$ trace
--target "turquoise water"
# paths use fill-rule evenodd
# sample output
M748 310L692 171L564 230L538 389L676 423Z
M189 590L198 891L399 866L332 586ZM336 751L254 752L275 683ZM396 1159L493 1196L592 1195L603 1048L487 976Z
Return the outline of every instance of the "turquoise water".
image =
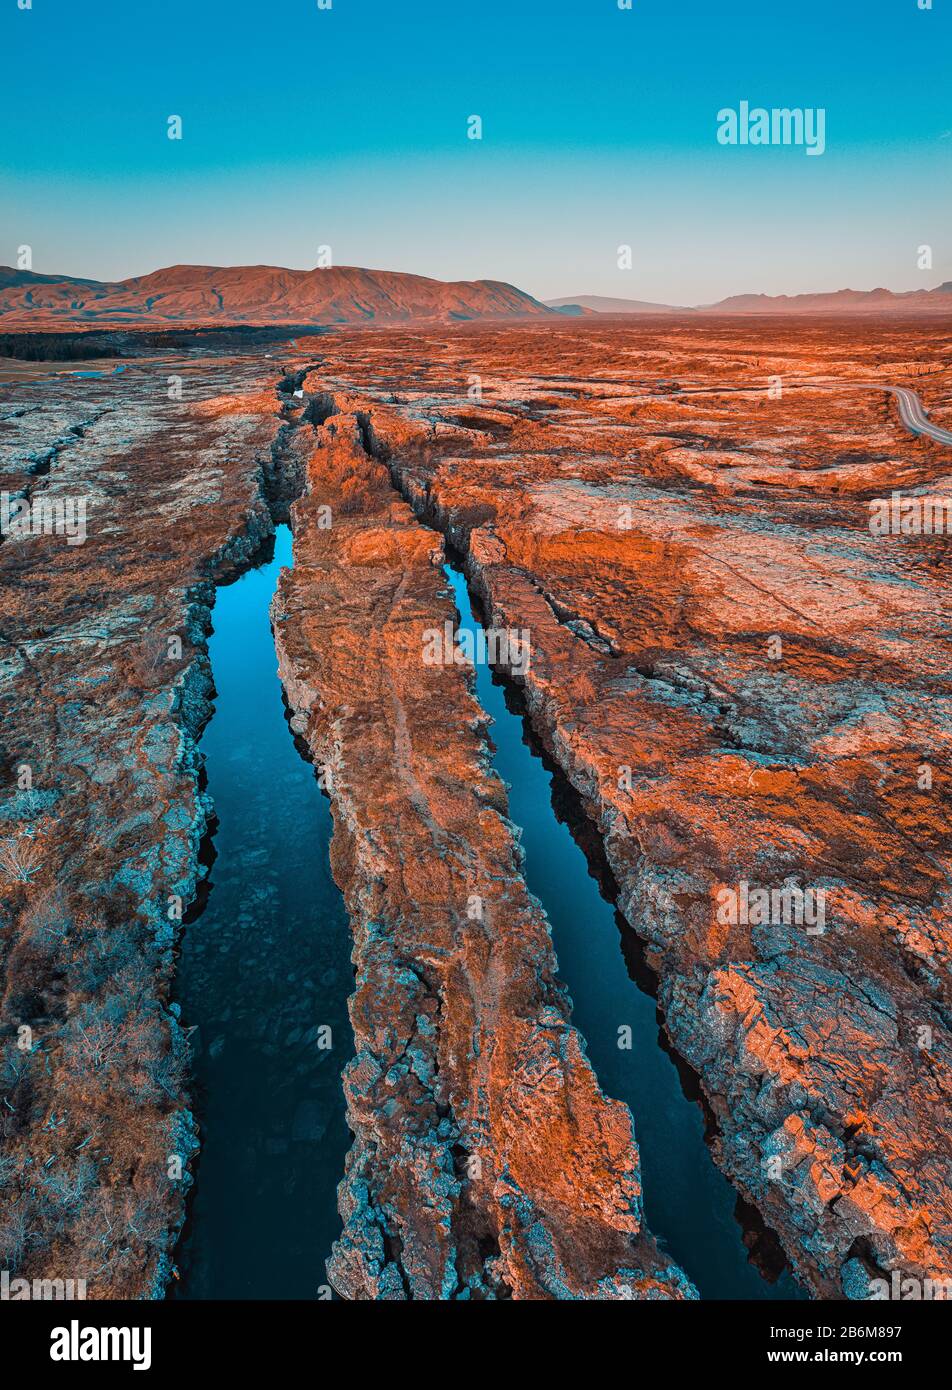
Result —
M187 1298L315 1298L327 1281L324 1263L340 1227L335 1198L349 1144L340 1076L354 1048L345 1002L353 986L350 931L342 899L329 871L330 812L312 769L297 752L285 715L268 610L280 567L292 564L290 530L279 527L272 559L217 592L209 650L217 692L215 712L200 741L218 823L207 906L184 930L176 993L185 1026L194 1026L196 1109L202 1139L190 1216L177 1258L182 1281L172 1291Z
M86 379L101 379L107 374L101 370L83 370L79 371L69 372L64 374L72 377ZM112 375L120 374L128 368L123 364L118 364L113 368Z
M661 1044L655 999L635 983L631 972L638 972L636 942L628 928L621 935L617 916L590 873L586 856L566 823L553 810L553 786L564 799L564 783L528 744L523 717L508 705L506 693L485 664L476 666L477 693L483 707L493 718L494 766L509 785L510 816L522 828L528 886L544 905L551 924L561 977L574 1001L573 1018L586 1040L588 1053L605 1093L628 1103L634 1115L641 1155L646 1224L691 1277L704 1298L770 1299L803 1297L787 1271L771 1285L749 1260L741 1226L735 1217L736 1193L715 1166L705 1140L702 1108L685 1095L676 1066ZM475 633L478 628L462 573L447 565L462 626ZM632 1027L632 1050L623 1052L617 1045L619 1026Z

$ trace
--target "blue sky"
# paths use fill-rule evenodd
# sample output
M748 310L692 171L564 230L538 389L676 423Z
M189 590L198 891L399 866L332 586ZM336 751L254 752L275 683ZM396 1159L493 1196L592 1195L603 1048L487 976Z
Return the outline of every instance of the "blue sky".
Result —
M27 11L5 0L0 16L2 147L0 178L0 263L13 264L19 244L32 245L35 270L117 278L177 262L314 265L319 245L330 244L335 262L407 270L446 278L501 277L543 297L588 292L697 304L739 291L789 292L852 287L916 288L952 278L952 0L921 11L916 0L736 0L634 0L631 12L608 0L338 0L328 12L308 0L39 0ZM717 111L745 99L758 106L825 107L827 150L819 159L796 148L726 148L716 143ZM483 141L466 139L467 116L483 119ZM934 270L917 269L917 248L933 246ZM183 140L167 140L168 115L183 119ZM631 244L633 269L618 270L616 248Z

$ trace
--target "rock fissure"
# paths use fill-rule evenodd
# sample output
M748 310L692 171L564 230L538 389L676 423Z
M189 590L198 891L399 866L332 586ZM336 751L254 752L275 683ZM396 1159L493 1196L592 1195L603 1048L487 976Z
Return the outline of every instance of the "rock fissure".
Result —
M269 449L278 422L234 389L248 369L221 361L187 367L200 398L186 409L156 394L146 375L123 377L123 421L105 400L65 436L58 426L59 398L13 416L26 431L26 451L44 453L43 433L51 427L58 466L39 485L88 497L88 535L80 551L52 535L19 537L0 551L5 661L0 662L4 781L0 794L0 945L2 1041L0 1126L5 1148L0 1211L0 1264L14 1274L85 1278L90 1298L160 1296L172 1275L197 1133L188 1104L188 1044L171 991L179 923L201 890L203 842L212 812L203 790L198 738L212 708L206 641L216 583L226 582L249 564L273 528L257 456ZM79 407L116 389L110 381L70 378L59 387ZM196 464L206 477L228 478L224 496L190 482ZM135 471L140 506L127 507L129 468ZM22 584L31 590L29 608L16 600Z
M695 1067L720 1124L714 1151L731 1180L777 1232L801 1276L820 1294L859 1296L871 1277L897 1268L921 1278L946 1276L948 1231L940 1165L927 1158L942 1146L923 1140L915 1178L904 1152L909 1133L903 1107L929 1104L925 1091L946 1086L947 1070L931 1050L921 1066L898 1046L892 1019L897 1007L946 1046L936 965L928 965L914 935L901 936L900 973L886 986L881 958L854 973L862 982L857 991L821 940L808 952L784 931L765 934L745 961L742 942L733 952L707 948L694 961L679 943L676 915L656 890L671 860L670 813L635 812L619 792L600 741L606 714L585 702L596 684L605 685L595 666L574 672L575 704L570 712L557 674L557 645L535 617L529 595L538 594L561 627L546 590L519 557L530 541L517 531L520 498L487 506L485 485L456 480L472 451L454 456L452 437L435 451L432 430L355 390L338 394L338 407L366 416L360 437L387 466L395 487L421 520L438 531L463 557L468 581L494 624L531 628L544 642L521 686L535 731L589 808L621 890L620 903L627 919L652 950L661 981L660 1000L671 1044ZM835 853L823 852L820 829L808 853L829 894L862 917L871 873L887 873L876 838L894 835L921 855L924 845L878 806L870 860L847 862L846 839L827 838ZM770 738L751 737L750 722L765 693L761 688L743 707L732 700L730 725L710 720L714 738L751 760L743 776L752 794L755 782L804 774L776 765ZM826 1152L849 1156L848 1115L857 1108L874 1115L864 1147L873 1165L843 1179L824 1177ZM845 786L828 781L838 762L827 754L809 767L827 819L842 820ZM911 948L925 995L901 997ZM856 1222L869 1223L869 1258L858 1262L853 1252ZM690 921L701 922L703 898L695 889L683 897ZM855 943L834 928L830 941L842 941L855 969L865 929ZM892 900L921 915L920 896L900 888ZM823 1025L832 990L841 996L834 1028ZM773 1039L797 1034L804 1040L799 1050L778 1049ZM780 601L792 619L809 621L801 606ZM730 881L730 869L713 861L713 881ZM858 668L871 680L875 672L860 651ZM780 877L789 874L802 850L784 862ZM776 1020L770 1027L758 1003L770 1005ZM845 663L852 655L843 645L831 661ZM582 733L580 706L592 722ZM633 856L626 837L639 845Z
M317 767L334 766L328 789L335 821L331 862L353 921L356 989L349 1005L358 1052L344 1074L349 1122L354 1138L339 1196L344 1228L328 1267L334 1287L348 1298L691 1297L690 1283L658 1250L642 1225L637 1155L627 1109L603 1098L569 1018L564 990L556 984L548 927L520 877L518 852L484 742L485 721L463 671L423 665L422 631L452 616L439 569L442 546L395 498L373 427L334 392L305 390L302 418L314 426L305 491L293 505L296 568L283 572L273 611L279 666L294 719ZM330 508L332 523L321 526L321 507Z

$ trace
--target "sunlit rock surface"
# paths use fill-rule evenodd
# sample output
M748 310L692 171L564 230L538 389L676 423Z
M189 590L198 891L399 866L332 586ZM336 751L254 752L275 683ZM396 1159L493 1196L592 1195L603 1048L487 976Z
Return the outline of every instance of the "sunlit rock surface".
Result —
M22 1277L85 1278L89 1297L161 1295L170 1277L196 1143L183 1025L169 998L180 917L197 895L201 841L213 809L200 787L198 738L213 697L205 649L215 585L248 565L295 493L296 562L275 600L276 642L295 724L329 778L336 825L332 864L352 915L356 980L351 1008L358 1053L346 1076L348 1116L355 1140L339 1195L344 1228L329 1270L336 1289L349 1298L693 1298L694 1289L644 1230L638 1154L628 1109L601 1094L557 979L547 923L524 886L503 787L490 769L482 716L463 668L421 670L421 632L452 619L452 601L439 569L441 542L398 497L386 468L367 455L360 420L320 422L331 399L299 392L308 364L289 374L260 357L139 361L99 377L54 376L48 368L10 370L0 417L5 485L14 496L86 498L85 541L72 547L64 535L8 535L2 546L3 859L0 870L3 1067L0 1116L4 1140L0 1227L4 1265ZM324 530L321 510L330 498L335 524Z
M295 728L326 772L335 817L334 868L354 923L356 1060L345 1078L354 1142L340 1194L344 1228L330 1276L346 1297L680 1297L692 1292L642 1228L638 1158L627 1110L603 1096L569 1020L543 917L525 890L503 790L488 764L485 722L461 667L426 667L422 636L453 613L439 566L444 535L460 553L491 624L530 630L531 664L521 683L533 724L599 828L626 920L647 946L672 1047L695 1068L716 1121L715 1158L779 1236L801 1280L818 1295L858 1297L881 1272L949 1278L949 678L947 536L873 534L867 522L874 499L952 495L952 452L907 432L881 383L915 388L935 424L952 426L948 329L907 324L595 322L334 333L279 354L135 361L95 379L8 368L0 398L0 487L11 499L88 500L87 539L7 535L0 546L2 1129L0 1244L4 1266L31 1276L88 1278L91 1295L160 1293L170 1278L195 1141L182 1030L169 1004L178 914L195 898L208 813L196 743L212 696L204 647L215 584L246 565L294 495L297 561L275 600L276 639ZM744 890L822 893L823 922L724 912Z
M949 1278L952 1205L949 1117L950 700L947 536L871 534L869 502L892 494L952 496L952 452L904 430L890 396L863 383L913 386L937 425L952 422L949 329L865 322L860 326L776 322L764 324L580 324L536 329L334 335L304 387L360 435L421 518L453 541L494 625L531 630L531 665L523 685L534 726L600 826L627 922L649 945L670 1040L697 1071L718 1123L717 1160L778 1233L800 1277L820 1295L843 1296L883 1270ZM822 894L823 920L731 919L724 898L746 886Z

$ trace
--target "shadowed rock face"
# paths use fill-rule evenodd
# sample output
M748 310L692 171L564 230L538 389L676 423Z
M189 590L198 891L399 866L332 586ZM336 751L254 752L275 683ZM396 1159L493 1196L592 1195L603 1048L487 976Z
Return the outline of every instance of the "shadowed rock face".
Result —
M536 330L338 336L304 386L343 414L339 430L349 439L356 417L364 446L383 461L418 516L452 539L494 625L531 630L531 664L522 684L534 727L579 792L602 835L626 919L649 946L670 1039L698 1072L719 1124L716 1158L780 1236L801 1277L820 1295L863 1297L869 1278L894 1269L920 1277L949 1278L952 1193L949 1140L949 757L952 733L946 603L948 537L871 535L868 503L895 488L952 496L952 455L904 431L887 395L836 384L876 379L915 387L938 424L952 416L952 378L944 366L950 332L909 328L782 325L751 329L742 342L723 324L653 329L583 325ZM823 894L823 929L783 907L730 917L743 885ZM311 712L321 746L329 747L334 711ZM835 389L797 388L796 379L830 378Z
M643 1229L638 1155L627 1108L602 1096L558 982L546 920L524 886L502 785L490 769L482 714L461 668L421 668L422 632L452 619L453 605L440 572L441 542L397 496L386 468L366 454L364 420L336 418L332 394L291 395L307 370L281 376L262 359L139 362L120 378L58 378L7 388L0 416L5 488L20 497L86 498L86 543L71 547L62 535L10 535L0 547L3 747L0 973L2 1016L0 1263L19 1277L86 1279L89 1297L160 1295L168 1280L197 1138L188 1105L187 1055L176 1006L169 1004L178 916L198 891L200 842L212 809L200 787L197 743L213 694L205 649L215 586L248 565L295 493L296 568L283 577L274 612L281 670L298 729L329 776L336 824L332 863L354 921L356 990L350 1005L358 1053L346 1076L348 1114L355 1140L339 1195L345 1230L332 1258L331 1279L347 1298L693 1298L694 1290ZM181 399L167 399L168 374L181 378ZM323 530L321 506L330 504L335 525Z

